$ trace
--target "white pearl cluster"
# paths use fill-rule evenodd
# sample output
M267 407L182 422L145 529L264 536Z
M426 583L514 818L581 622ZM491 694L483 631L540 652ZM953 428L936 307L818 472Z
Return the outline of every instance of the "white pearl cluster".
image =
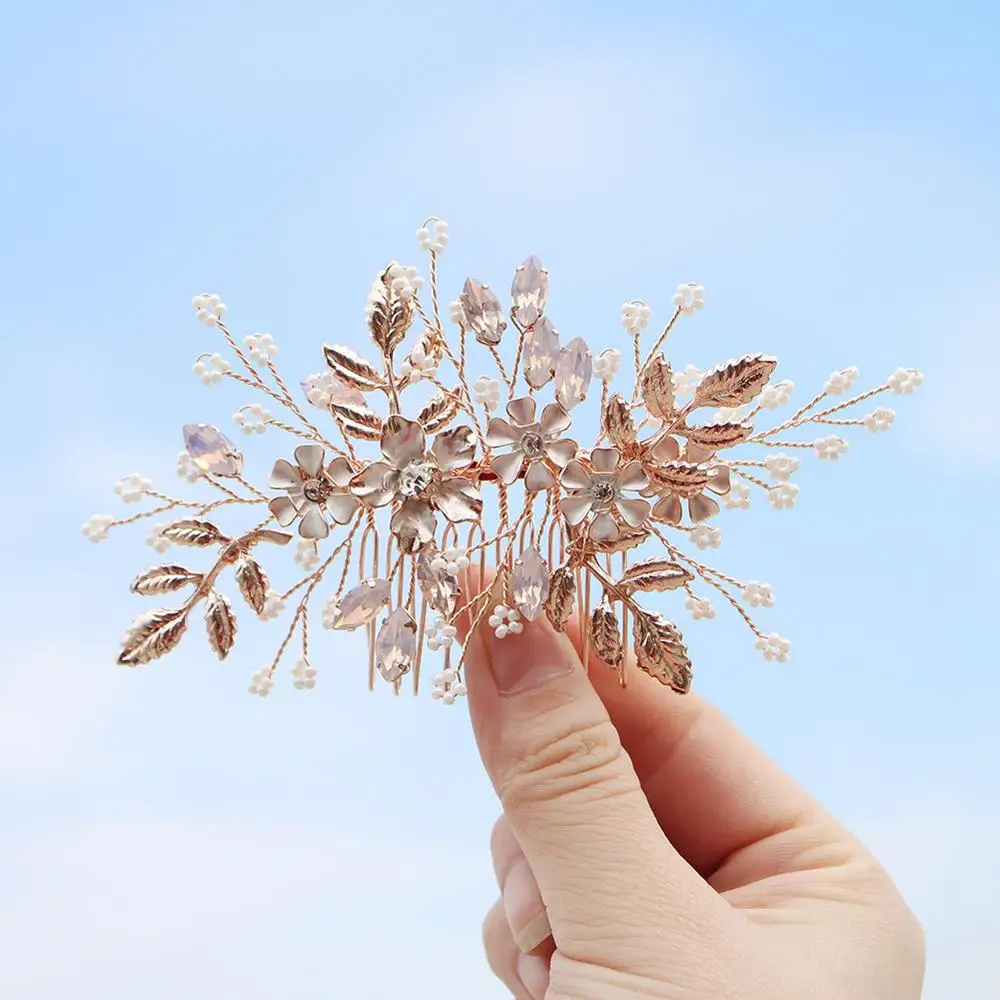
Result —
M772 506L778 510L790 509L794 507L800 491L799 485L789 482L784 482L768 490L768 498Z
M141 500L146 491L152 489L152 482L138 473L134 473L124 477L115 484L114 491L125 503L134 503Z
M858 367L852 366L843 370L833 372L829 377L824 386L824 391L830 395L840 395L850 390L860 373Z
M746 510L750 508L751 492L750 487L742 483L733 483L729 492L724 498L724 505L726 509L735 509Z
M476 402L484 407L490 413L495 412L499 407L501 400L501 386L499 380L485 376L480 376L473 384L473 395Z
M416 267L403 265L393 262L388 269L388 273L392 290L398 295L400 299L407 300L413 298L425 282Z
M518 611L501 604L496 606L488 621L490 626L494 631L496 638L503 639L510 635L516 635L522 632L523 628Z
M691 614L693 620L707 620L715 618L716 614L715 610L707 598L699 597L693 594L688 596L685 602L685 607Z
M722 407L717 410L713 417L713 424L741 423L747 415L749 410L749 404L742 404L735 407Z
M673 303L684 315L691 315L694 311L702 309L704 305L705 289L700 284L693 282L679 284L673 296Z
M915 369L907 369L899 368L886 380L891 391L897 395L905 395L910 394L923 383L923 374Z
M772 385L765 386L758 398L758 402L761 407L769 409L775 409L788 403L791 394L794 389L794 383L790 380L784 380Z
M189 483L194 483L202 476L202 472L196 465L190 455L187 451L182 451L178 453L176 471L178 476Z
M94 514L82 527L82 532L91 542L96 543L102 541L107 537L109 529L114 521L114 517L110 515L106 515Z
M465 315L464 308L460 300L455 299L449 303L449 313L451 321L457 325L462 326L465 322Z
M676 395L684 395L692 393L705 376L705 372L696 366L689 364L681 371L673 373L672 379L674 391Z
M766 636L759 637L755 643L755 648L761 652L765 660L783 663L788 661L791 646L791 642L777 633L772 633Z
M433 678L434 688L431 697L442 702L447 705L455 704L456 699L467 694L466 685L457 679L457 674L455 670L448 668Z
M202 293L193 297L192 304L196 312L196 319L208 326L216 326L223 318L227 311L227 307L218 294L212 293Z
M447 223L439 219L432 219L429 226L422 226L415 232L420 249L431 252L440 252L446 247L449 237Z
M146 538L146 544L159 554L165 553L172 545L171 541L162 533L167 524L159 524L152 528Z
M848 450L849 446L848 442L844 439L835 434L830 434L825 437L816 440L813 444L814 449L819 459L824 460L836 461Z
M750 580L744 587L742 591L742 599L753 608L759 607L772 608L775 602L773 590L770 584Z
M417 346L410 352L408 356L400 365L400 374L407 378L410 383L415 383L426 377L433 377L437 375L439 360L432 355L427 355L421 347Z
M435 572L446 573L452 577L469 568L470 561L466 550L458 547L454 547L438 552L431 561L431 569Z
M302 381L302 387L310 404L324 410L328 408L332 398L333 393L337 387L338 381L331 371L311 374Z
M253 333L244 338L244 344L249 350L251 361L259 365L264 365L278 355L278 349L275 344L273 337L267 333Z
M621 352L613 347L604 350L593 359L593 376L605 383L609 383L620 370L621 362Z
M291 673L293 680L293 685L296 690L310 690L314 688L316 683L316 670L305 657L301 657L296 663Z
M264 604L259 616L260 620L265 621L275 619L284 611L286 604L277 591L271 589L266 593Z
M310 572L318 566L320 562L320 554L318 546L314 540L308 539L299 539L294 557L294 562L307 572Z
M274 684L273 676L267 668L263 668L252 674L250 685L248 690L250 694L262 697L267 697L273 688Z
M227 372L232 371L229 362L220 354L214 353L197 359L191 370L199 377L203 384L212 385L220 383Z
M637 336L648 327L652 309L640 300L633 300L622 305L620 324L633 336Z
M720 547L722 540L721 528L704 523L700 523L690 531L690 536L693 543L701 550Z
M800 467L801 463L798 458L782 452L770 455L764 461L765 467L774 479L780 482L787 482L790 478Z
M272 416L271 412L260 404L254 403L239 409L233 416L234 421L246 435L257 434L262 434L266 431L268 422Z
M878 408L866 415L863 419L864 426L870 431L874 433L887 431L892 425L895 419L895 413L892 409L886 408Z
M451 648L457 636L457 629L448 623L444 617L438 615L426 633L426 644L429 649L434 651Z

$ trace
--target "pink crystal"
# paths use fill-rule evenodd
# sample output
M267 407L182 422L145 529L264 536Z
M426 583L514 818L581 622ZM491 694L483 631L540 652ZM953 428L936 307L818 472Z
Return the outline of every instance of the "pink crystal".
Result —
M404 608L398 608L387 617L376 637L375 650L376 665L387 682L394 682L410 671L416 651L416 626L414 620Z
M433 569L432 562L439 552L435 546L429 545L423 547L417 559L417 578L422 592L431 608L439 614L449 618L455 610L459 590L457 578L443 569Z
M523 618L529 621L535 621L542 612L549 593L549 568L537 549L532 547L524 550L515 562L511 579L512 596L515 606Z
M555 376L556 398L567 411L585 399L592 378L593 368L593 358L585 341L578 337L570 341L557 357L555 364Z
M532 388L538 389L545 385L553 375L556 359L559 353L559 337L549 317L543 317L527 335L524 350L524 369L525 379Z
M390 595L390 583L384 579L369 579L352 588L340 601L328 627L339 630L354 630L369 623L374 619L381 607L389 603Z
M186 449L196 466L204 472L221 477L233 477L239 475L242 469L243 456L228 439L214 426L205 424L188 424L183 427L183 436Z
M546 303L548 287L548 275L538 258L532 254L516 270L511 289L514 316L523 327L528 328L534 325L540 319Z
M465 283L460 299L467 325L474 333L478 341L488 346L498 344L507 324L503 317L503 309L498 298L488 287L469 277Z

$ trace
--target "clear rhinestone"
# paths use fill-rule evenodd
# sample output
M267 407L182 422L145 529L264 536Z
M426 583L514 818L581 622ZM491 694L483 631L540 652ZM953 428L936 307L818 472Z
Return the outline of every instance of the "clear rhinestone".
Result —
M369 579L352 588L342 599L326 627L339 630L353 630L367 624L373 620L381 607L389 603L390 587L389 581L382 579Z
M556 398L567 411L585 399L593 375L593 357L585 341L578 337L570 341L557 357L555 365L555 376Z
M615 487L610 482L604 481L600 481L593 484L591 490L591 494L595 502L602 504L607 504L615 498Z
M524 350L524 371L526 380L531 387L537 389L545 385L553 375L556 359L559 353L559 336L548 317L543 317L527 335Z
M221 477L232 477L241 474L243 456L226 437L215 426L204 424L189 424L182 427L185 447L196 466L204 472Z
M411 464L401 471L398 482L398 492L405 497L418 496L424 493L433 481L435 468L431 463L423 462L417 462Z
M416 649L416 624L406 609L398 608L389 615L379 630L375 645L375 654L376 664L385 681L394 682L410 671Z
M469 277L465 283L460 299L467 324L474 333L478 341L488 346L498 344L507 324L503 317L503 308L498 298L488 287Z
M512 597L517 609L525 620L534 621L541 614L549 592L549 568L536 548L526 548L515 562L511 579Z
M524 327L530 327L537 323L543 312L546 303L548 287L548 274L536 256L530 256L516 269L511 292L515 319Z
M523 435L520 443L520 447L524 455L531 459L537 457L542 453L543 445L543 440L541 435L536 432L529 432Z
M417 560L417 577L422 593L432 609L445 617L451 617L456 607L459 587L457 578L444 570L433 568L432 563L439 552L435 545L426 545L421 550Z

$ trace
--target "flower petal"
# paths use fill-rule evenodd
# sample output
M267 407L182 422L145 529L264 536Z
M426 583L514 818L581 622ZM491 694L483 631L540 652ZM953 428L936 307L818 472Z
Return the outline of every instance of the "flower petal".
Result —
M712 478L707 485L707 489L718 495L724 495L729 493L731 489L731 475L730 468L725 465L721 465L712 470Z
M330 478L337 486L346 487L354 475L354 473L349 461L342 456L338 456L331 461L327 467L327 473Z
M499 447L516 444L520 439L521 435L512 427L510 423L502 418L494 417L489 420L486 431L486 443L491 447Z
M304 538L318 540L326 538L330 532L330 528L323 515L322 510L318 504L309 501L303 508L302 518L299 525L299 535Z
M591 453L591 463L595 471L606 473L615 471L620 460L620 454L617 448L595 448Z
M435 505L450 522L476 521L482 511L483 503L479 490L468 481L460 477L451 477L445 479L440 485L434 500Z
M524 456L519 449L506 454L497 456L492 460L491 467L504 484L509 485L516 481L522 467Z
M530 494L551 488L555 483L555 479L543 460L535 460L529 464L525 479L525 488Z
M358 507L359 502L357 498L348 493L334 493L326 500L326 508L337 524L346 524L351 521Z
M507 406L507 412L511 420L515 426L522 427L533 423L535 418L536 408L536 402L531 396L511 400Z
M301 485L302 479L300 471L285 459L280 459L275 462L269 478L269 486L274 489L282 489L286 490Z
M637 499L625 499L619 498L615 505L623 520L630 526L636 528L641 526L648 519L651 509L650 503L645 500Z
M370 507L380 507L390 503L394 496L394 491L387 481L391 478L394 471L391 466L384 462L376 462L366 467L351 480L349 485L350 491L363 503Z
M543 444L543 449L548 458L555 464L563 469L575 456L578 450L578 446L576 442L569 439L561 439L563 440L550 441Z
M668 435L659 441L653 449L650 456L657 462L666 462L675 461L679 459L681 451L680 445L676 438Z
M561 478L562 485L567 489L572 490L580 490L585 489L591 485L591 474L579 460L573 460L568 463L562 473Z
M612 541L618 538L620 531L618 525L609 513L598 513L591 523L589 529L589 534L592 539L599 541Z
M572 422L568 413L560 403L550 403L543 410L540 423L542 433L546 436L556 436L568 429Z
M587 493L576 496L566 497L559 502L560 509L570 526L574 526L582 522L593 506L593 500Z
M684 452L686 461L693 464L700 464L709 460L716 452L712 449L706 448L688 441L685 445Z
M618 479L618 484L621 489L640 490L649 485L649 478L639 461L632 461L625 466L620 473Z
M287 527L295 520L299 513L297 508L290 498L286 496L277 497L270 501L269 505L269 509L281 527Z
M438 465L442 470L447 471L462 465L468 465L473 459L475 455L475 438L474 433L470 427L462 425L438 434L432 447L432 453Z
M294 453L295 461L303 472L312 477L318 476L323 468L324 460L324 447L317 444L304 444L297 447Z
M679 524L682 518L682 510L680 498L672 494L668 494L660 499L652 509L651 516L656 520L672 524Z
M436 528L436 520L432 509L427 501L412 497L405 500L393 516L390 523L391 530L398 538L401 552L413 552L433 539Z
M693 522L701 522L707 520L716 515L720 512L720 506L715 500L703 494L700 494L689 499L688 506L690 517Z
M401 470L410 463L424 458L426 444L424 431L420 424L396 414L389 417L383 429L381 440L381 449L384 456L395 469Z

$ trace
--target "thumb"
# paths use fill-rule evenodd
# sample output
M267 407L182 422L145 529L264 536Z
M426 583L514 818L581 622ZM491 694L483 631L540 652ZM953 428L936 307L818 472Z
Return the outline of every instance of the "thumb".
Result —
M690 954L717 938L719 921L731 912L665 839L606 709L589 680L570 640L543 619L525 624L523 631L498 640L488 628L479 627L467 641L466 680L473 725L479 749L513 832L538 883L559 950L588 961L611 966L621 963L622 935L634 942L636 955L660 956L671 935Z

